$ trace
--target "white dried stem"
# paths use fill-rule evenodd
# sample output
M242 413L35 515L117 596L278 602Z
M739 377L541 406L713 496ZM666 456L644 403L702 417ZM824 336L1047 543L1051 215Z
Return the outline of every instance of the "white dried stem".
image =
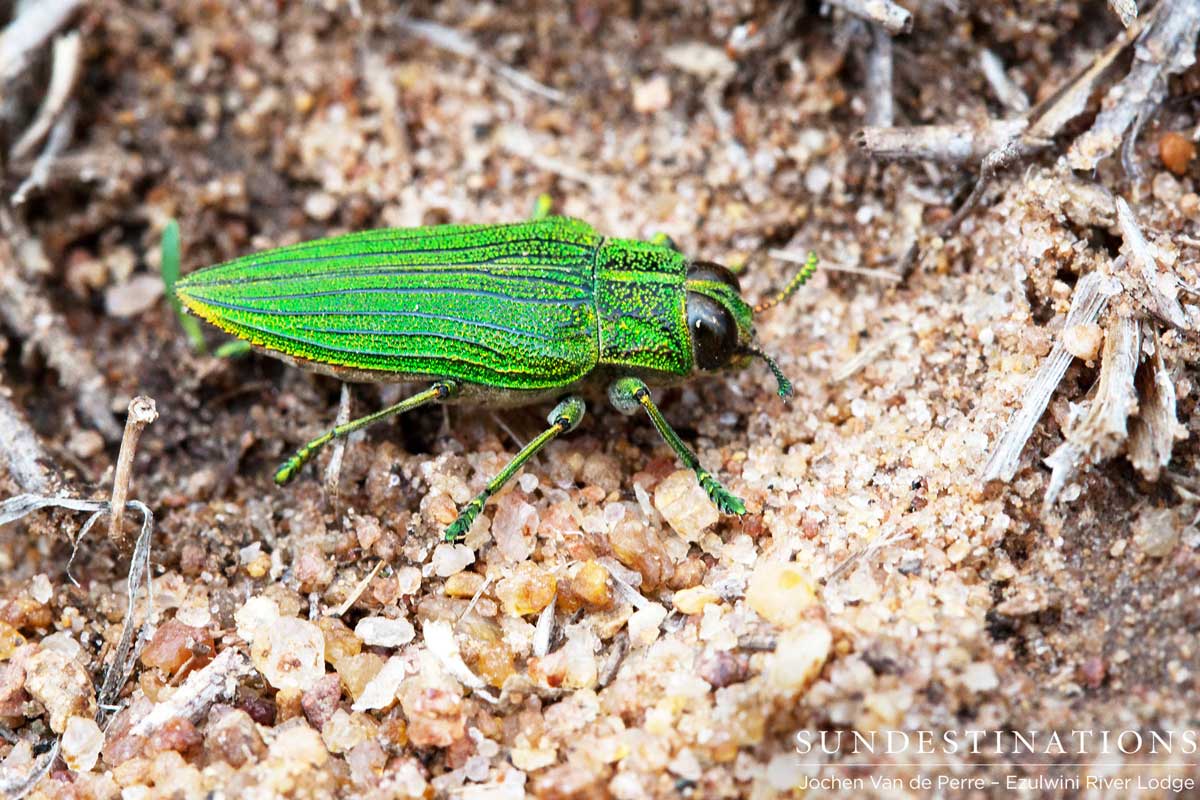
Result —
M1028 98L1022 89L1008 76L1004 64L994 52L985 48L980 51L980 67L989 85L999 101L1009 110L1018 114L1022 114L1028 110L1030 106Z
M1128 459L1146 480L1156 481L1169 463L1179 428L1174 381L1163 354L1163 347L1151 322L1142 321L1143 337L1153 345L1153 352L1140 371L1138 377L1139 413L1131 422L1128 450Z
M1044 499L1045 508L1052 506L1069 479L1085 466L1096 463L1116 455L1128 437L1127 421L1137 408L1135 378L1140 352L1139 322L1129 317L1115 316L1106 328L1099 381L1096 395L1079 421L1067 430L1065 440L1044 462L1053 469Z
M68 21L74 12L84 4L84 0L41 0L41 2L22 4L20 14L0 33L0 85L6 84L21 74L35 55L41 51L50 37Z
M961 164L980 161L990 153L1009 142L1026 128L1028 123L1024 118L990 120L982 125L969 124L933 125L906 127L867 127L854 134L855 143L874 157L882 159L913 159L948 164Z
M1136 130L1152 111L1161 103L1167 92L1167 78L1188 68L1194 63L1197 36L1200 31L1200 4L1192 0L1162 0L1154 11L1154 19L1138 42L1133 63L1127 76L1109 90L1090 129L1073 142L1067 154L1068 163L1075 170L1091 170L1102 160L1115 152L1130 129Z
M331 456L325 472L325 483L326 497L336 510L339 491L339 486L342 467L348 437L343 436L335 439L331 445ZM352 406L352 392L349 383L342 383L340 396L339 409L335 422L335 427L339 427L349 422Z
M69 145L74 132L75 107L73 103L59 116L52 129L45 146L34 163L29 175L25 178L12 195L11 201L14 206L20 206L24 204L30 192L43 188L48 185L53 164Z
M7 470L9 476L22 491L37 494L47 494L54 491L52 473L46 465L53 463L44 451L37 435L28 425L20 411L14 406L5 392L4 387L0 385L0 459L0 466Z
M192 673L167 700L156 704L147 715L137 722L130 731L131 735L147 737L174 719L186 719L193 722L202 719L211 706L219 700L231 698L235 694L239 679L252 673L248 659L233 647L223 650L205 667Z
M37 348L44 356L48 364L58 373L61 383L71 391L77 408L87 422L111 442L120 438L120 429L112 418L112 401L103 378L96 369L90 356L68 333L65 320L53 310L43 295L28 285L20 275L12 242L16 238L11 220L0 219L0 227L9 241L0 238L0 319L25 342Z
M549 652L555 629L555 615L557 600L557 591L553 598L540 614L536 624L532 641L532 653L539 658L546 656Z
M980 481L1011 480L1019 464L1021 453L1073 358L1070 352L1064 346L1061 333L1048 355L1023 393L1020 406L1009 419L980 475ZM1077 284L1063 329L1067 330L1075 326L1094 322L1104 310L1110 298L1120 293L1120 283L1111 277L1094 272L1082 277Z
M880 24L870 24L871 44L866 57L866 89L868 104L866 120L868 125L878 127L891 127L894 123L893 67L894 63L892 38Z
M505 64L481 48L465 34L434 22L407 17L399 17L397 23L399 27L423 38L435 46L478 63L499 76L518 89L556 103L565 103L567 98L563 93L539 82L524 73Z
M133 464L139 442L144 428L158 418L155 402L150 397L136 396L130 401L125 429L114 474L114 484L111 503L112 513L108 535L110 540L123 547L125 540L122 523L126 500L132 478Z
M912 30L913 21L911 13L891 0L828 0L830 5L840 7L854 15L878 24L893 35L907 33Z
M1156 259L1139 227L1131 209L1123 198L1117 197L1115 201L1118 228L1123 240L1121 251L1128 263L1137 273L1146 292L1143 303L1149 311L1162 320L1181 329L1190 329L1189 320L1177 297L1179 285L1173 273L1159 272Z
M64 110L76 84L81 62L82 38L76 30L56 38L53 51L51 78L44 97L34 120L13 146L10 154L11 160L22 160L31 154L38 143L45 137Z

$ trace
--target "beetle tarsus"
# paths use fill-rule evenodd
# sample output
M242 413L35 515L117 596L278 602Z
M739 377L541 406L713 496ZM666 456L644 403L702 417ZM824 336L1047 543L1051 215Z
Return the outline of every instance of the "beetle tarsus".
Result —
M461 512L445 531L443 539L447 542L455 542L463 539L488 499L502 488L521 468L527 461L553 439L562 434L574 430L583 418L586 408L582 398L571 394L562 400L547 417L550 426L522 449Z

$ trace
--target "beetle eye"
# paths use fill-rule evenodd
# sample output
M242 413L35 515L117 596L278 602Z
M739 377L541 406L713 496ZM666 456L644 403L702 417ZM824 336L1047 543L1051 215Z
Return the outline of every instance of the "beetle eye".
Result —
M712 262L700 261L702 262L694 262L690 265L686 276L688 280L712 281L723 283L735 289L740 293L741 288L738 278L732 271L722 265Z
M687 319L690 332L695 363L700 369L709 370L717 369L729 363L737 350L738 340L737 326L729 311L717 301L705 295L690 291L687 296Z

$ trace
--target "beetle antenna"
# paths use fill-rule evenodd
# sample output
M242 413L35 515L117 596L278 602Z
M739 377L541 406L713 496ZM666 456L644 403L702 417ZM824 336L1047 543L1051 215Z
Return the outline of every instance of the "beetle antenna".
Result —
M753 356L760 358L765 361L775 377L778 383L778 392L779 396L786 399L791 397L793 393L793 386L789 379L785 376L782 370L776 361L768 354L755 344L750 344L744 347L744 351Z
M753 307L753 312L757 314L774 307L787 299L793 294L815 273L818 263L818 258L815 251L809 251L805 263L784 289L774 297L759 303Z

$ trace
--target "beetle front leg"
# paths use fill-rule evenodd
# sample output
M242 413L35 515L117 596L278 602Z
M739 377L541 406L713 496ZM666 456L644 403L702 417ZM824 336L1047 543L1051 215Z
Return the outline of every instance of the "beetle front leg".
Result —
M468 503L445 531L444 541L455 542L464 538L467 532L489 498L501 489L521 468L527 461L557 436L569 432L578 426L585 413L585 404L579 396L571 395L560 402L547 417L550 427L525 446L488 484L483 491Z
M694 472L700 485L717 508L724 514L743 515L747 512L743 501L727 489L710 473L702 467L697 456L691 451L665 419L651 398L649 388L640 378L627 377L616 380L609 388L609 400L620 413L631 414L640 407L645 410L664 441L672 448L682 463Z
M403 413L430 402L436 402L446 400L458 392L460 384L451 380L443 380L435 383L428 389L372 414L356 419L335 427L304 445L277 469L273 480L280 486L287 484L296 476L304 465L314 457L321 448L335 439L344 437L354 432L391 416Z

